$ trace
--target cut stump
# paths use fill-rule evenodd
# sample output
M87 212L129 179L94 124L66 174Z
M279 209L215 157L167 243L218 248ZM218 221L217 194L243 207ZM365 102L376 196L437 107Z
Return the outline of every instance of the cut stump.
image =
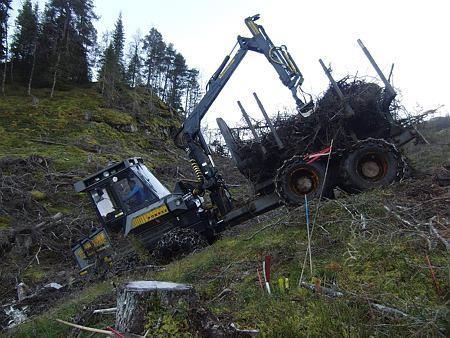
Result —
M171 311L183 304L192 307L197 300L197 296L193 287L189 285L168 282L150 281L135 281L121 285L118 290L117 299L116 328L119 332L126 333L143 334L148 315L151 311Z

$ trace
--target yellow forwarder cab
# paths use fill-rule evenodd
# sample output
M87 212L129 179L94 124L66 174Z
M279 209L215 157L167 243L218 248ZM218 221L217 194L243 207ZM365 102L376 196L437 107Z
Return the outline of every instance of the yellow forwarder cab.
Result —
M126 236L132 234L148 248L153 247L161 237L177 227L182 228L189 227L209 240L215 235L210 221L213 217L210 211L203 208L203 198L199 196L194 196L186 183L177 182L173 194L148 170L141 158L130 158L110 166L74 184L75 191L86 193L89 197L102 227L94 229L92 234L75 245L72 250L79 265L83 272L97 263L99 258L102 262L110 260L108 252L111 247L108 231L121 232Z

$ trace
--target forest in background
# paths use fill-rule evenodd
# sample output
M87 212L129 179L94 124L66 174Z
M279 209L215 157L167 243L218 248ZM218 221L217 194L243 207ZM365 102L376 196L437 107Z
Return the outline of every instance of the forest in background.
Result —
M96 81L107 103L112 106L117 105L120 98L120 91L125 88L144 87L175 109L188 114L202 96L199 84L199 71L188 66L185 59L172 43L165 41L161 33L153 26L143 37L137 32L128 43L125 38L124 23L120 13L114 26L99 39L94 24L98 17L95 12L93 0L49 0L42 9L30 0L24 1L14 22L10 18L12 13L11 0L0 0L0 70L2 95L7 95L6 85L18 85L27 87L28 95L32 95L33 88L51 88L50 96L53 97L55 89L63 90L76 86L81 86Z

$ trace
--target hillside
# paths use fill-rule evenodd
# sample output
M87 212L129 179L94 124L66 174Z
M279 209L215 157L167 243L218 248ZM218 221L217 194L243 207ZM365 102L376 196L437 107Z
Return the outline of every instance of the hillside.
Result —
M337 199L311 205L311 218L316 220L311 244L312 272L306 264L303 278L314 290L297 286L308 245L304 208L288 209L284 207L227 231L220 240L207 248L164 266L136 247L138 259L119 257L118 263L108 274L79 278L70 251L71 244L88 232L95 219L85 198L73 192L73 182L110 162L131 156L142 156L158 177L171 189L179 175L188 176L190 172L182 153L175 150L169 136L180 124L180 119L156 98L143 91L126 91L120 109L107 107L95 87L56 92L56 98L49 100L47 91L35 92L35 100L23 95L20 90L0 101L0 161L1 177L0 252L2 257L0 298L3 305L16 298L18 283L23 282L34 292L48 283L57 282L64 286L61 290L46 290L27 304L29 320L6 333L11 336L76 337L80 332L56 322L56 318L92 327L103 328L114 323L114 316L91 313L95 309L115 306L115 287L125 280L159 280L190 283L199 291L201 304L223 328L234 322L240 328L258 329L263 336L410 336L443 336L447 335L449 278L448 253L440 240L430 232L430 224L443 236L448 238L450 192L448 187L439 187L433 179L433 171L449 159L448 141L450 129L429 124L421 129L432 144L407 147L413 162L423 173L391 187L350 196L341 194ZM149 317L148 325L153 335L170 336L200 335L187 313L162 314L163 324L155 325L156 318ZM266 255L272 256L272 297L260 290L257 271ZM226 159L218 159L230 183L238 183L232 192L248 197L245 181L230 169ZM277 285L278 277L289 278L289 290L281 290ZM118 252L130 244L120 238L114 238ZM340 297L329 296L323 286L342 292Z
M80 288L84 282L79 280L70 249L76 242L88 234L97 221L86 198L73 190L73 183L111 162L134 156L141 156L171 189L175 179L173 171L167 169L168 164L179 162L177 153L172 150L166 151L166 147L170 147L170 136L180 125L180 118L161 101L142 90L127 91L122 94L121 109L107 107L96 86L57 92L53 99L49 99L48 90L35 91L33 98L24 95L25 91L19 88L0 100L0 205L0 253L2 261L1 267L0 300L5 305L17 296L16 285L23 281L32 292L51 282L57 282L64 285L75 283L74 289ZM32 310L39 313L49 305ZM2 309L2 327L4 314Z

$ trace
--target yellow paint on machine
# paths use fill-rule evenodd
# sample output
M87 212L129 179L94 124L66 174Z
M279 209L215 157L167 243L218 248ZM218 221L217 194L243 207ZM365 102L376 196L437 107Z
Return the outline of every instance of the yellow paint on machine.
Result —
M102 231L101 231L88 241L83 244L83 248L84 250L88 250L92 248L93 247L97 248L103 246L107 244L107 239L105 233Z
M143 224L160 217L163 215L167 214L169 211L166 205L164 203L163 205L148 212L134 218L133 217L132 223L132 227L133 229Z

